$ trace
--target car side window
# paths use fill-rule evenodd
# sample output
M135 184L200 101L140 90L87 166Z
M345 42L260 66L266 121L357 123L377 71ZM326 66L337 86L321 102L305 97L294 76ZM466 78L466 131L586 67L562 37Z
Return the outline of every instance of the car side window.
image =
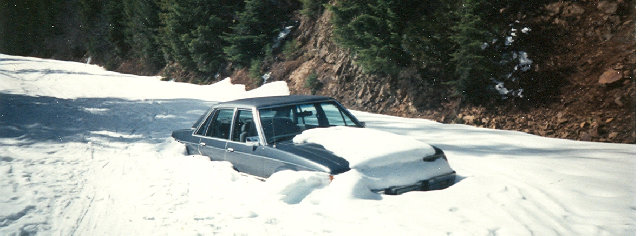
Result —
M196 132L195 134L204 136L209 125L210 125L211 121L213 118L217 113L217 111L213 111L206 119Z
M312 104L304 104L297 106L298 110L298 112L296 113L297 123L300 124L318 126L319 124L317 115L317 111L314 105Z
M228 139L230 134L231 126L234 110L232 109L219 109L213 120L209 126L205 135L206 136L224 139Z
M296 107L293 105L289 106L270 108L261 109L259 112L260 120L266 141L270 143L281 140L289 139L300 133L302 130L294 117L296 112Z
M330 126L355 126L355 123L345 114L340 110L336 104L332 103L322 103L321 106L324 113L327 118L328 122Z
M253 115L252 111L248 110L238 110L235 121L233 130L232 141L241 142L259 142L258 134L255 123L253 119Z
M205 118L209 113L208 111L206 112L200 116L198 120L192 125L192 128L196 129Z

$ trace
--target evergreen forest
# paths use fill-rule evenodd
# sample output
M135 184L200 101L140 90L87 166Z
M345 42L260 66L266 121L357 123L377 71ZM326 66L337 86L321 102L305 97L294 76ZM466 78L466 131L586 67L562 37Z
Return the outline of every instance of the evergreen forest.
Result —
M518 23L519 18L539 9L545 2L541 0L527 1L505 0L433 0L429 1L407 0L349 0L243 0L71 0L65 1L43 0L0 0L0 53L72 60L88 60L112 70L127 63L138 69L141 74L154 74L162 70L186 73L198 78L193 82L204 83L215 82L226 69L252 68L254 78L260 75L260 69L279 48L275 39L285 26L292 24L294 14L312 18L326 10L332 12L333 38L337 45L350 51L365 73L397 77L398 73L409 68L416 69L422 78L435 86L447 86L469 101L480 103L493 100L524 97L529 93L548 92L528 74L533 64L529 54L536 50L527 40L529 28Z

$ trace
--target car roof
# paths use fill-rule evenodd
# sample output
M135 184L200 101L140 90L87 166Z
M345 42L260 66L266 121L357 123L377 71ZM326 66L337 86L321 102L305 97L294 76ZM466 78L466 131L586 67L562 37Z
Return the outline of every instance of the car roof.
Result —
M227 107L250 108L260 108L276 106L281 105L294 104L314 102L327 101L333 101L334 99L327 97L323 96L305 95L289 95L287 96L277 96L261 97L247 98L224 102L219 103L214 105L216 107Z

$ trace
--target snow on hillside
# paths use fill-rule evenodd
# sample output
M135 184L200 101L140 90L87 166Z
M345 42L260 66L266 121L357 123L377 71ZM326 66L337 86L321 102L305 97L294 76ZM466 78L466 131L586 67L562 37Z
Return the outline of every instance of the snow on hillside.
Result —
M486 129L358 112L353 113L370 128L407 136L442 148L459 176L457 183L444 191L412 192L397 196L378 195L374 198L362 198L351 174L339 175L330 183L324 174L304 172L281 172L264 181L234 171L228 162L212 162L202 156L185 156L183 146L169 138L172 130L190 126L212 102L252 96L289 94L284 82L274 82L252 91L245 91L243 85L231 85L228 80L206 86L160 81L159 77L144 77L113 73L92 65L33 58L0 55L0 195L0 235L40 234L45 235L114 235L201 234L298 235L317 234L340 235L444 235L634 235L636 215L635 145L582 142L540 137L518 132Z

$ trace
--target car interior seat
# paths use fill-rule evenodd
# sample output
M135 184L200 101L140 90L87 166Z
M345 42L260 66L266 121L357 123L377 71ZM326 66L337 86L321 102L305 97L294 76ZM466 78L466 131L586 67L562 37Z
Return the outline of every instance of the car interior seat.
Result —
M242 142L246 142L246 139L249 133L249 126L251 122L246 122L241 126L240 130L239 141Z

